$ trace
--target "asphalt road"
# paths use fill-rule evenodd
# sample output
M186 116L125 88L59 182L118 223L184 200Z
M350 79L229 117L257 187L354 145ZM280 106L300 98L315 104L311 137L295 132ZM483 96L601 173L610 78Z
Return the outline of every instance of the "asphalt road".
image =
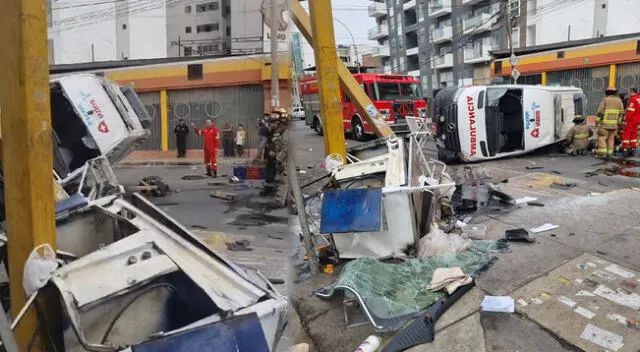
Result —
M459 181L459 177L469 167L487 174L491 181L498 182L507 178L522 175L533 172L541 172L555 174L565 178L586 181L592 185L594 191L605 192L617 189L640 187L640 178L617 175L607 176L602 169L618 167L618 163L605 163L590 156L571 157L559 152L557 146L550 146L526 155L512 158L495 160L464 165L452 165L448 168L451 175ZM295 121L291 126L296 162L297 166L305 173L299 175L301 185L327 173L321 169L320 164L324 158L324 146L323 137L319 136L302 121ZM435 144L428 140L424 152L427 157L436 158ZM348 147L355 146L361 144L347 136L346 141ZM586 172L601 170L601 175L585 177Z

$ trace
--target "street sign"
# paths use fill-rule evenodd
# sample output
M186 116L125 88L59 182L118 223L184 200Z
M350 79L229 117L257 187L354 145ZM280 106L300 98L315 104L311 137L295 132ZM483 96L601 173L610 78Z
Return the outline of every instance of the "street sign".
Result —
M515 68L512 69L512 73L511 75L516 82L520 76L520 72Z
M509 61L512 67L516 66L519 63L519 59L514 55L516 54L512 54L510 58L510 61Z

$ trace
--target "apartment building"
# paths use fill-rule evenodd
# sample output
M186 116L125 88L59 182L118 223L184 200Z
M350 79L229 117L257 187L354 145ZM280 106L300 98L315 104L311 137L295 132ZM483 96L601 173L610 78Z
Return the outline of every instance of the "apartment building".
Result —
M133 0L106 1L91 3L83 0L47 0L47 8L49 25L48 34L50 64L68 64L103 61L211 55L244 54L263 53L268 46L263 25L263 9L270 0L169 0L165 1Z
M229 0L188 0L177 2L168 2L166 7L167 39L167 52L169 57L220 54L230 53L231 47L231 10Z
M640 17L636 14L640 13L640 1L634 0L578 0L558 2L554 0L528 0L526 46L543 45L573 40L580 40L594 38L614 36L640 32Z
M376 52L385 59L388 49L388 60L383 61L383 65L389 65L393 72L409 74L421 78L423 90L428 93L434 89L448 86L490 82L490 51L499 48L506 48L508 44L504 23L504 12L509 11L513 14L514 37L517 45L520 38L520 28L526 28L526 14L521 10L527 0L510 0L506 2L499 0L386 0L386 9L380 6L381 2L373 2L369 9L370 17L376 18L376 26L370 31L369 39L378 40L379 48Z
M378 45L372 49L372 56L380 59L383 72L392 72L389 42L388 12L385 0L375 0L368 6L368 12L369 16L375 19L376 25L368 30L368 39L377 41Z

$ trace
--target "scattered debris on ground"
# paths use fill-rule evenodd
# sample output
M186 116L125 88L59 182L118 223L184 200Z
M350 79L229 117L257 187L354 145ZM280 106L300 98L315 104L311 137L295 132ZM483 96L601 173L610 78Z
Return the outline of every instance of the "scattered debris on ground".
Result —
M236 198L236 194L232 192L218 190L214 190L209 193L211 197L225 200L232 201Z
M188 174L181 177L182 180L200 180L205 179L210 177L208 176L196 174Z
M237 241L226 243L227 249L231 250L232 251L253 251L253 248L250 247L250 241L246 240L240 240L238 241Z

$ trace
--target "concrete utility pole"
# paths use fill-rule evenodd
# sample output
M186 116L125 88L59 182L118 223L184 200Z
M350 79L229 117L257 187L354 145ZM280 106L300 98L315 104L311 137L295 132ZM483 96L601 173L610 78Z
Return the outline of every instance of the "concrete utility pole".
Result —
M27 300L23 284L24 265L33 248L42 244L48 244L55 250L56 244L53 176L52 145L46 8L44 0L4 0L0 14L0 46L8 48L0 58L1 67L0 74L0 120L4 131L11 131L2 135L2 161L3 167L7 225L10 289L12 316L16 317ZM27 351L27 346L37 327L37 317L34 309L30 309L16 329L16 339L22 351ZM44 351L42 335L38 334L32 351ZM47 322L50 327L60 326L59 321L48 317ZM46 311L54 306L52 302L44 307Z
M272 99L271 103L272 107L280 107L279 96L279 83L278 40L278 30L279 6L280 0L270 0L270 33L271 55L271 91Z

